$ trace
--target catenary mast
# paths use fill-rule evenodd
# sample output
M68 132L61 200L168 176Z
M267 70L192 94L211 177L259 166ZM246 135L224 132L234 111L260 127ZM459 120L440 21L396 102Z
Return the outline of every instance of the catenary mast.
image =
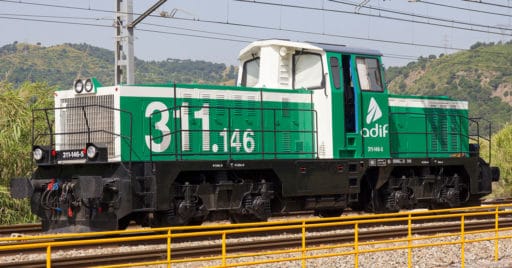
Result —
M167 1L165 0L160 0L146 11L140 15L137 19L133 20L133 0L116 0L116 13L115 24L116 28L115 49L115 84L135 84L134 44L134 27L159 7Z

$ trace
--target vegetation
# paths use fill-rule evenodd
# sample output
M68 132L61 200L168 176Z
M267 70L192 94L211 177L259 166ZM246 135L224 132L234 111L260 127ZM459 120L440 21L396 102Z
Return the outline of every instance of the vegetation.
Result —
M0 80L8 81L18 86L25 82L47 81L49 85L61 88L69 88L75 79L80 78L95 77L104 85L114 85L114 52L109 50L96 47L85 44L66 44L47 47L14 42L14 43L0 47ZM165 83L169 82L184 83L193 83L234 84L236 71L234 66L230 66L202 61L168 59L164 61L144 61L136 59L135 63L136 69L135 79L137 83Z
M46 83L42 82L34 83L27 82L23 84L18 88L14 88L13 84L5 82L0 82L0 119L0 168L0 211L0 224L7 224L15 222L29 222L35 219L29 212L28 201L14 200L10 199L5 186L8 185L8 180L13 177L19 177L30 176L33 167L30 154L31 148L32 115L31 110L44 107L53 107L53 93L56 87L51 87ZM44 130L46 122L42 118L36 118L35 130Z
M472 46L470 50L447 55L422 57L404 67L391 67L387 69L386 76L390 91L394 93L420 95L442 95L469 102L470 117L485 118L493 122L493 134L510 121L512 113L512 64L512 42L507 43L492 44L478 43Z
M34 223L38 221L35 215L31 214L28 200L18 200L10 198L10 195L6 187L0 184L0 225L6 225L24 223Z
M497 133L492 137L491 150L492 152L491 157L491 165L500 167L501 176L499 181L494 183L492 197L510 197L512 192L512 124L507 124ZM481 149L481 154L488 162L489 148L488 143L484 143Z

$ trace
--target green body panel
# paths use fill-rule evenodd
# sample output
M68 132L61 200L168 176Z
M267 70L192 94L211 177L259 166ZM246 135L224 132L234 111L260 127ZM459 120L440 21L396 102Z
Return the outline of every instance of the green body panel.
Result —
M259 159L316 158L316 117L310 102L287 102L216 99L213 93L209 98L175 98L121 96L120 103L121 109L131 111L133 116L133 142L132 161L141 161L198 160ZM129 116L121 116L121 131L123 135L129 135ZM128 142L124 142L121 148L122 161L129 161L130 146ZM201 86L200 90L232 90L236 88L219 86L207 87ZM309 94L309 92L295 93L288 92L282 96L289 94L292 101L294 94ZM235 89L243 93L240 87ZM193 94L193 88L189 90Z
M468 113L468 109L432 108L408 107L400 107L390 106L390 119L391 155L394 157L440 157L469 156L469 135L468 130L469 124ZM414 97L392 96L395 98L414 99ZM433 100L447 100L447 98L429 98ZM424 97L418 97L415 99L428 99Z
M388 96L387 92L375 92L363 91L361 95L361 105L360 114L362 115L360 121L361 127L360 135L361 149L362 147L361 157L368 158L390 158L389 135L389 131Z

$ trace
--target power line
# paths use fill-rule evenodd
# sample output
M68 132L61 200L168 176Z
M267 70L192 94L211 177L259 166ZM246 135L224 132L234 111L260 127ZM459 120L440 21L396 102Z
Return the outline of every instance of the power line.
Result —
M103 27L112 28L112 25L95 24L79 22L69 21L60 21L54 20L40 19L22 18L7 16L0 16L0 19L4 19L19 20L26 21L43 22L50 23L65 24L69 25L70 24L75 25L88 26L99 27Z
M432 48L453 50L457 51L462 50L466 50L465 48L451 47L447 47L438 45L434 45L423 43L405 42L390 40L371 38L360 37L354 36L334 34L325 33L321 33L310 31L291 29L280 27L280 28L247 24L230 22L217 21L196 19L176 18L170 18L168 19L179 20L192 21L223 25L228 25L240 27L255 28L255 29L270 30L282 31L294 33L317 35L329 37L333 37L351 39L367 41L386 43L393 44L415 46L425 47Z
M104 20L113 21L113 18L95 18L87 17L69 16L65 16L45 15L25 14L5 13L0 13L0 16L6 16L25 17L30 17L43 18L62 19L69 19L88 20L92 20L97 21Z
M475 3L478 4L493 6L497 7L512 8L512 6L508 5L499 4L487 2L485 2L481 0L476 1L466 0L462 0L462 1Z
M402 45L417 46L441 49L458 50L465 50L464 48L448 47L443 46L412 42L404 42L396 41L352 36L320 33L315 32L280 28L269 27L228 22L223 22L208 20L193 19L170 17L170 19L190 21L197 21L214 24L230 25L240 27L247 27L268 30L287 31L287 32L307 34L320 35L331 37L345 38L350 39L378 42ZM107 13L115 13L111 11L99 9L77 7L61 5L45 4L30 2L20 2L12 0L0 0L0 1L20 4L24 4L41 6L45 6L61 8L83 10L104 12ZM319 11L327 11L354 14L352 12L324 9L315 9ZM279 5L285 7L314 9L316 8L287 5ZM253 1L255 3L277 5L277 4L265 2ZM161 18L161 16L152 15L152 17L156 17ZM247 2L247 1L236 0L236 1ZM415 21L405 20L411 22ZM500 35L504 35L501 32Z
M249 43L255 38L253 37L245 36L228 34L209 31L204 31L187 28L175 27L164 25L155 24L149 23L142 23L145 25L176 29L212 34L229 36L249 39L251 40L243 40L231 38L225 38L193 34L180 33L176 32L163 31L150 29L140 28L138 30L145 32L164 34L200 38L226 41L242 43ZM39 19L21 18L1 16L5 14L0 14L0 19L7 19L18 20L31 21L51 23L62 24L71 24L84 26L103 27L113 27L109 25L92 24L86 23L81 23L68 21L46 20ZM387 53L383 53L383 57L398 59L416 60L417 57L409 55L404 55ZM41 16L41 17L66 18L58 16Z
M114 13L113 11L107 10L88 8L62 5L50 4L45 4L25 1L23 2L20 0L17 1L13 0L0 0L0 2L5 2L19 4L31 5L48 7L61 8L77 10L88 11L92 11L110 13Z
M467 8L459 6L456 6L439 3L431 2L423 0L422 0L415 2L418 3L437 6L455 9L473 12L486 14L493 15L509 17L512 16L509 14L501 13L489 11L482 10L476 9Z
M376 15L361 13L354 11L348 11L333 9L319 8L278 3L264 2L255 0L251 1L245 0L233 0L239 2L252 3L257 4L291 8L330 12L373 17L383 19L387 19L406 22L449 28L470 31L485 33L490 34L503 35L503 32L495 32L487 30L468 28L459 26L428 22L388 16L381 15L383 14ZM369 6L364 6L364 8L407 16L414 17L418 17L424 19L440 21L484 28L491 29L508 30L512 30L511 28L506 28L494 26L470 23L431 17L423 15L391 10ZM358 4L343 1L333 0L329 0L329 1L352 6L358 7Z
M497 26L486 25L454 20L435 17L420 14L410 13L407 12L370 6L364 6L364 8L380 11L401 15L409 16L413 16L419 18L430 20L435 20L449 23L453 23L470 26L485 28L489 29L489 28L501 30L512 30L511 28L505 28ZM358 5L352 2L343 1L339 0L329 0L327 1L358 7ZM457 28L472 31L479 31L471 28ZM448 25L432 24L438 26L448 27L452 28L453 27ZM423 23L427 24L432 25L431 23L427 23L423 22L413 21L415 23ZM435 4L430 2L424 2L430 4ZM448 7L457 8L454 6L450 6ZM487 30L483 32L489 33ZM382 17L381 15L376 17ZM418 2L423 2L422 0ZM443 6L448 6L447 4ZM443 4L439 4L440 6ZM243 1L239 0L237 1Z
M368 41L386 43L402 45L417 46L424 47L442 49L446 49L458 51L459 50L465 50L464 48L450 47L441 46L422 43L404 42L389 40L370 38L358 37L354 36L320 33L309 31L270 27L237 23L227 22L223 22L210 20L190 19L184 18L170 17L169 19L201 22L213 24L228 25L240 27L246 27L258 29L269 30L284 31L293 33L297 33L317 35L340 38ZM28 2L21 2L10 0L0 0L0 2L10 2L19 4L23 4L64 8L83 10L97 11L109 13L114 13L114 12L105 10L97 9L93 9L77 7L58 5L51 5L38 3ZM37 20L34 19L33 21L37 21L55 23L59 23L55 21ZM160 16L151 15L155 17L162 18ZM76 24L80 25L80 23L70 23L72 24ZM234 39L229 39L225 41L231 41ZM12 18L14 19L23 20L18 18ZM33 20L31 19L24 19L27 20ZM94 26L93 24L88 26Z
M170 19L189 21L227 25L239 27L244 27L260 29L281 31L306 34L318 35L330 37L342 38L394 44L424 47L459 51L468 50L464 48L451 47L411 42L404 42L389 40L342 35L321 33L299 30L280 28L262 26L228 22L224 22L209 20L201 20L196 18L192 19L173 17L166 17ZM249 43L249 41L231 38L214 37L201 35L187 34L173 32L169 32L147 29L139 29L142 31L165 34L168 34L184 36L200 38L208 38L234 42ZM52 5L29 2L23 2L8 0L0 0L0 2L10 2L20 4L26 4L33 5L75 9L81 10L105 12L106 13L114 13L114 12L106 10L57 5ZM154 24L148 24L155 26L191 31L242 38L255 40L254 38L245 36L236 35L197 30L188 28L173 27L169 26ZM44 20L40 20L24 18L0 17L0 18L55 23L72 24L89 26L112 27L112 26L93 24ZM391 56L388 54L383 54L384 57L401 59L405 58L402 56ZM410 59L417 59L417 58L409 56L404 56ZM162 16L151 15L154 17L162 18ZM496 52L496 54L502 54L497 52Z
M191 37L202 38L218 40L234 42L243 43L250 43L250 41L240 40L239 39L227 38L216 37L200 35L189 34L172 32L155 30L149 29L138 28L137 30L148 32L164 34L175 35Z
M196 32L204 33L209 34L224 35L225 36L236 37L240 38L249 39L248 42L254 40L254 36L247 36L231 34L215 32L211 31L200 30L189 28L183 27L171 26L159 24L145 22L144 25L166 28L174 29L191 31Z
M0 19L5 19L18 20L27 21L42 22L49 23L64 24L69 25L67 24L86 26L101 27L105 27L112 28L112 25L106 25L96 24L84 23L69 21L48 20L42 19L21 18L4 16L0 16ZM191 37L204 38L219 40L227 41L238 42L248 43L250 41L234 39L208 36L200 35L187 34L183 33L161 31L148 29L137 29L146 32L150 32L166 34L170 34L174 35ZM222 35L222 33L218 33L210 32L211 34L215 34ZM194 31L195 30L189 29L181 29L184 30ZM173 28L179 29L179 27L175 27ZM145 24L147 23L142 23ZM200 32L202 31L197 31Z
M462 30L481 32L499 35L503 35L503 32L492 32L488 30L481 30L441 24L411 20L379 15L379 16L339 10L319 8L281 4L257 1L234 0L240 2L245 2L279 6L284 7L307 9L319 11L325 11L349 14L356 14L381 18L398 20L401 21L431 25L441 27L455 28ZM417 14L409 13L381 8L377 8L369 6L364 6L367 8L386 12L409 16L421 17L425 19L442 21L447 22L490 29L507 30L512 30L511 28L506 28L494 26L477 24L431 17ZM108 13L116 13L109 10L62 5L37 3L24 1L24 2L12 0L0 0L2 2L40 6L61 8L79 10L94 11ZM348 5L359 6L355 3L345 2L334 0L328 0L330 1ZM162 17L155 15L149 15L152 17ZM135 15L142 15L137 13L132 13Z

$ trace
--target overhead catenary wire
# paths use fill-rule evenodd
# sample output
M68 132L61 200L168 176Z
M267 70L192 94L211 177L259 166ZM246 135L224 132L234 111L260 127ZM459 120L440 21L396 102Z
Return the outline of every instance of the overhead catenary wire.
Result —
M332 9L327 9L323 6L320 8L292 5L280 3L281 4L252 0L233 0L239 2L253 3L285 7L307 9L312 10L333 12L349 14L354 14L388 19L397 20L414 23L426 24L434 26L453 28L462 30L478 32L499 35L503 35L503 32L495 32L487 30L467 28L458 26L418 21L414 20L378 15L367 14L355 12ZM512 30L512 28L507 28L496 26L479 24L452 20L432 17L419 14L409 13L406 12L368 6L363 6L366 8L403 15L419 17L430 20L435 20L483 28L501 30ZM4 2L29 5L62 8L67 9L82 10L109 13L115 13L114 11L101 9L80 7L64 5L47 4L17 0L19 1L11 0L0 0L0 2ZM330 1L357 7L358 4L351 2L336 0L327 0ZM158 15L149 15L152 17L163 17ZM141 15L141 13L133 13L133 15ZM195 18L189 20L200 20ZM225 21L229 24L229 19Z
M254 25L239 23L229 22L229 20L224 21L204 20L193 18L165 17L169 19L191 21L214 24L220 24L238 27L246 27L258 29L272 30L315 35L319 35L327 37L332 37L367 41L411 46L432 48L456 51L462 51L468 49L459 47L434 45L430 44L414 42L406 42L391 40L361 37L345 35L322 33L293 29L280 28L273 27ZM24 1L0 0L0 2L7 2L19 4L25 4L70 9L94 11L109 13L116 13L109 10L68 6L62 5L44 4ZM200 32L204 33L249 39L253 40L255 39L251 37L207 31L203 31L192 29L188 29L170 26L153 24L153 26L172 28L183 30ZM190 34L185 34L173 32L168 32L144 28L142 29L136 28L139 30L149 32L167 34L172 34L191 37L204 38L212 38L209 36ZM249 41L232 38L226 38L216 37L211 39L248 43ZM62 23L92 26L97 26L94 24L89 24L73 22L62 22ZM55 23L61 23L57 21L43 20L35 20L35 21ZM384 57L395 58L400 58L398 57L388 56L385 52ZM101 27L112 27L107 25L98 25ZM154 15L150 16L155 17L162 18L162 16ZM21 18L10 18L15 19L22 20ZM411 57L411 59L418 59L415 57ZM24 20L33 20L25 18ZM251 1L253 2L260 3L257 1Z
M485 10L468 8L460 6L448 5L449 4L438 3L422 0L414 2L420 4L425 4L429 5L442 7L454 9L467 11L491 15L495 15L499 16L510 17L511 15L512 14L501 13L490 11Z
M251 40L243 40L231 38L226 38L193 34L180 33L143 28L138 28L138 30L145 32L174 35L209 39L227 41L242 43L249 43L255 39L253 37L236 35L207 31L198 30L187 28L169 26L149 23L141 23L146 25L177 29L180 30L185 30L203 33L208 33L210 34L223 35L248 39ZM111 25L106 25L85 23L73 22L68 21L48 20L24 18L11 17L0 14L0 19L6 19L21 20L41 22L63 24L69 24L86 26L101 27L106 27L111 28ZM390 54L384 53L384 57L399 59L407 59L414 60L418 58L413 56L408 55L404 55ZM44 16L47 17L59 18L61 17L55 16Z
M371 9L385 12L398 14L404 16L408 16L412 18L400 18L391 16L368 14L355 11L348 11L335 9L319 8L307 6L287 4L253 0L235 0L233 1L255 4L302 9L347 14L365 16L411 23L422 24L434 26L469 31L489 34L504 35L503 32L490 31L489 29L506 30L512 30L511 28L507 28L495 26L477 24L452 20L430 17L423 15L398 11L392 11L388 9L378 8L370 6L364 6L363 8ZM460 26L451 25L447 24L435 23L428 21L423 21L412 19L413 18L418 18L442 21L448 23L452 23L483 28L488 30L480 29L468 28ZM332 0L328 1L349 5L356 7L358 6L357 4L344 1ZM512 33L507 35L512 36Z
M503 27L494 25L487 25L461 21L436 17L429 16L415 13L411 13L402 11L383 8L379 7L369 6L364 6L363 8L400 15L408 16L412 16L416 18L439 21L454 24L452 23L458 24L475 27L485 28L489 29L506 30L512 30L512 28L508 27ZM328 0L328 1L351 6L359 7L356 3L348 1L340 0ZM453 27L449 25L431 24L430 22L412 21L412 22L444 27L447 26L451 28ZM374 16L379 17L394 19L400 19L379 15L377 16L369 14L365 14L357 13L357 14ZM479 31L475 29L459 27L455 27L453 28L461 29L469 31ZM488 30L484 32L489 33ZM236 0L239 1L245 1L243 0ZM432 3L430 2L424 2L426 3ZM449 6L453 8L455 6ZM418 1L418 2L422 2L424 1ZM490 33L495 33L494 31ZM448 5L444 5L445 7Z
M237 26L238 27L246 27L255 29L270 30L282 31L294 33L298 33L316 35L330 37L350 39L384 43L402 45L431 48L452 50L453 51L458 51L465 50L465 48L455 47L449 47L438 45L426 44L428 43L409 42L372 38L361 37L326 33L317 33L319 32L301 30L284 28L280 27L280 28L264 26L230 22L207 20L203 20L196 18L189 18L167 17L168 19L188 21L193 21L213 24ZM30 4L45 5L45 4L26 2L21 2L10 0L0 0L0 2L11 2L25 4ZM67 8L72 8L82 10L88 10L90 9L58 5L51 5L52 7ZM55 21L29 19L25 18L24 20L47 22L56 23ZM103 10L97 9L91 9L89 10L115 13L112 11ZM81 23L71 23L73 24L82 25ZM15 18L13 19L23 20L22 18ZM233 41L231 38L225 41ZM107 28L111 26L103 26Z
M512 6L508 5L499 4L495 3L487 2L481 0L475 1L467 0L463 0L461 1L468 2L469 2L477 4L492 6L496 7L509 8L509 9L512 8Z

